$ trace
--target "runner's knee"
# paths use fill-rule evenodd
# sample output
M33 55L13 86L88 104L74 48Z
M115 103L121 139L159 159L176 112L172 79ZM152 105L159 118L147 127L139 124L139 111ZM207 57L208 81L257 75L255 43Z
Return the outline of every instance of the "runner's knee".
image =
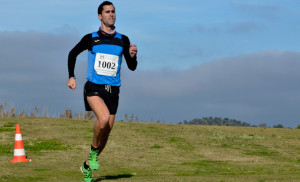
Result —
M97 116L97 123L98 121L101 126L101 128L107 127L109 124L109 120L110 116L108 115L100 115L102 116Z

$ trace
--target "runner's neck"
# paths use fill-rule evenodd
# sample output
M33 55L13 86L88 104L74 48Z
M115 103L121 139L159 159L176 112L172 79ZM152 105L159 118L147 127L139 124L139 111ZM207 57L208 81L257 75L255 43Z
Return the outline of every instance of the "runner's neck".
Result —
M105 28L106 30L102 30L104 29L100 26L99 28L99 32L100 30L102 34L103 33L105 35L112 35L116 34L116 29L117 28L113 27L113 30L112 28L110 32L108 31L107 30L107 28Z

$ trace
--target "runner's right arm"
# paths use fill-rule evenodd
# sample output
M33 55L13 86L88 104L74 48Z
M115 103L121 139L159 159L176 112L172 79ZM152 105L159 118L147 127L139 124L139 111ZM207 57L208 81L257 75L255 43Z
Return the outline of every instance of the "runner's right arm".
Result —
M90 34L86 34L81 40L69 53L68 60L68 64L69 78L74 77L75 77L74 71L76 62L76 59L79 54L85 50L91 50L92 35Z
M85 50L90 48L89 46L92 39L92 38L91 34L86 34L81 40L69 53L68 60L68 65L69 79L67 85L67 86L73 90L75 90L76 86L76 81L74 71L75 67L76 59L79 54Z

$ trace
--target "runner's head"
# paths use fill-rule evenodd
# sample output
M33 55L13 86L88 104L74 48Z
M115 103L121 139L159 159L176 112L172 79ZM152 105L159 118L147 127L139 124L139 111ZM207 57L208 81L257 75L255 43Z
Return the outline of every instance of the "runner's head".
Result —
M101 22L102 26L110 27L114 27L115 21L116 20L115 9L114 5L110 2L109 1L105 1L99 5L98 10L98 17Z
M112 3L109 1L105 1L101 3L98 8L98 14L102 14L103 8L105 6L110 5L114 6L113 3Z

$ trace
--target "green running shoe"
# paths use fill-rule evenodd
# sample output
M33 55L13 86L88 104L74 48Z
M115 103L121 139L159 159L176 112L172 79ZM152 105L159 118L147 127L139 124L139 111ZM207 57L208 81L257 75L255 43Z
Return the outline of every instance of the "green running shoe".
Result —
M99 169L98 154L99 150L94 150L90 149L89 157L88 161L89 163L90 169L95 170Z
M87 182L92 182L93 181L91 169L90 168L86 169L84 167L84 162L83 164L80 168L81 171L84 175L84 181Z

